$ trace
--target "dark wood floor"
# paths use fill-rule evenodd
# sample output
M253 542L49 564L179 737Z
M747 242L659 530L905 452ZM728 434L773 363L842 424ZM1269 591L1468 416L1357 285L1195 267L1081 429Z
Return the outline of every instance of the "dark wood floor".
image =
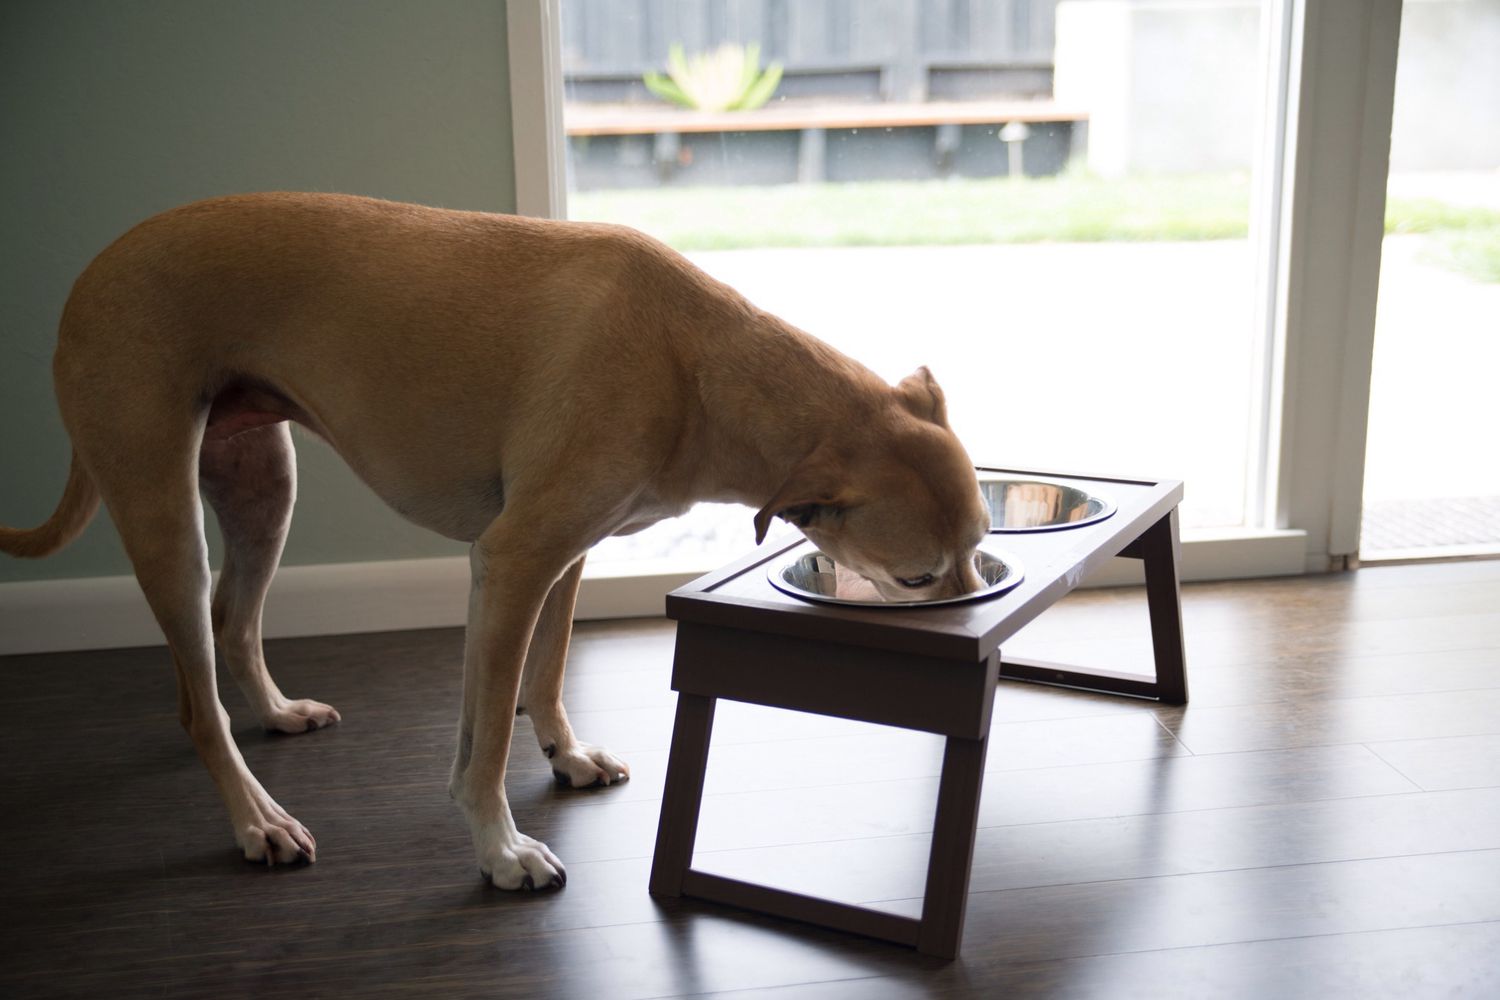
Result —
M569 865L567 889L531 897L494 892L479 881L463 822L444 792L460 682L461 634L449 630L273 642L272 667L285 689L335 703L345 720L333 729L291 738L262 735L234 690L225 693L247 761L276 796L319 837L318 864L268 872L239 861L213 789L176 722L171 669L160 649L0 659L0 800L4 935L0 996L471 996L597 998L716 995L784 1000L937 996L1176 997L1500 997L1500 561L1373 569L1336 577L1191 586L1184 592L1193 703L1184 709L1016 684L1001 685L962 958L947 964L901 948L687 902L657 904L645 892L674 701L668 682L673 627L660 621L580 625L569 673L570 703L579 734L620 752L634 767L632 782L582 793L557 789L523 719L508 787L520 828L547 841ZM937 739L832 720L722 704L699 845L699 867L912 913L919 894L939 762ZM1140 669L1149 656L1139 591L1079 593L1041 618L1009 652Z

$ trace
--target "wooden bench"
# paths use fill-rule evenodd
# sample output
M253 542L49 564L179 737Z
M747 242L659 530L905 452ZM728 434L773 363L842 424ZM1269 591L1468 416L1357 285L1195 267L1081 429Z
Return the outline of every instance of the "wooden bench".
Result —
M654 160L668 165L675 161L683 134L789 131L799 133L798 181L808 183L823 179L826 156L826 134L830 130L930 127L935 128L935 154L940 158L951 156L958 146L963 126L1055 123L1086 124L1089 115L1082 110L1043 100L844 104L777 104L750 111L704 112L660 106L577 104L565 108L564 127L568 136L654 136Z

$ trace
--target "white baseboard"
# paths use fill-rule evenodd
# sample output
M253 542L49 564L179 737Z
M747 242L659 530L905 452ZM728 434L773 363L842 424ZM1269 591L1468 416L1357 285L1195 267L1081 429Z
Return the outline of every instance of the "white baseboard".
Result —
M462 626L467 610L469 569L467 559L463 557L282 567L278 572L267 601L263 628L268 639ZM0 655L161 645L164 641L133 576L0 583ZM1301 574L1305 569L1305 532L1274 531L1191 538L1182 545L1183 580L1227 579ZM579 620L662 616L665 594L708 570L635 563L586 567L575 616ZM1104 566L1083 586L1129 586L1143 582L1138 561L1119 559Z
M285 567L279 569L267 600L263 629L268 638L326 635L461 626L467 613L469 562L461 557ZM0 583L0 655L161 645L164 640L133 576ZM664 610L664 595L701 574L660 572L627 578L606 572L588 574L581 589L575 617L589 619L661 616Z

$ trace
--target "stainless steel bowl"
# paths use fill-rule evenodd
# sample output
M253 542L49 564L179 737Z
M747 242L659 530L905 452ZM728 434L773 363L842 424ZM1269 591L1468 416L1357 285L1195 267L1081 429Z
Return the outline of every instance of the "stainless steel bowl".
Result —
M1052 531L1078 527L1100 521L1112 515L1117 507L1109 499L1066 484L1035 479L981 473L979 477L980 488L991 511L991 531L1000 533Z
M1023 572L1019 561L1010 555L981 549L975 554L975 567L985 584L982 589L954 597L935 600L898 601L885 599L868 580L849 570L837 566L833 558L819 551L796 552L770 565L767 571L769 582L780 591L805 600L829 604L910 608L964 603L992 598L1014 587L1023 580Z

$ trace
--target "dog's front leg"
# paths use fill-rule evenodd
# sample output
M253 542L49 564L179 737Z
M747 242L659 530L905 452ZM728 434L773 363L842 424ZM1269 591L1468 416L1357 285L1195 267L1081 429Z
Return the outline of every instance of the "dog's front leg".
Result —
M481 874L501 889L540 889L560 887L566 880L565 867L546 845L517 831L503 786L524 661L539 612L556 573L523 546L509 546L499 520L471 549L471 592L466 636L463 702L458 745L449 788L468 820Z
M528 650L520 703L532 717L538 743L550 761L558 784L576 788L610 784L629 777L629 767L603 748L581 743L574 735L562 702L563 680L575 607L584 561L581 557L563 575L553 587L543 608Z

